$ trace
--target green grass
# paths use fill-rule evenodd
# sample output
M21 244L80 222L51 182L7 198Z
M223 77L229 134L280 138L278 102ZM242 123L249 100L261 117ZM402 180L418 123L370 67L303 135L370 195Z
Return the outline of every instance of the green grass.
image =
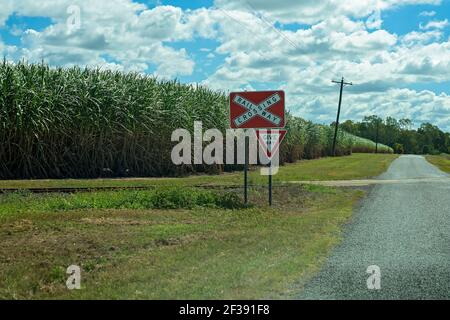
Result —
M32 195L28 194L0 195L0 244L0 298L24 299L55 298L90 298L213 299L249 299L291 297L306 279L315 271L333 246L339 241L341 225L351 217L353 204L363 195L361 191L313 186L275 187L274 194L275 205L271 208L266 206L267 190L260 188L250 190L252 208L236 210L199 206L192 209L130 209L117 204L127 192L132 199L135 191L98 193L89 196L101 200L101 209L78 209L87 196L81 193L70 196L72 205L54 208L55 203L63 203L67 196L57 194L49 195ZM65 270L71 263L82 267L82 290L70 291L65 288ZM143 203L142 199L134 203Z
M273 177L276 184L285 181L320 180L332 180L363 179L377 176L386 170L392 161L398 157L397 155L387 154L353 154L350 156L334 158L330 157L314 160L302 160L294 164L290 164L280 167L279 173ZM65 187L69 188L84 187L94 188L105 187L134 187L169 186L190 186L208 184L242 184L243 178L242 172L235 173L227 173L220 175L196 175L183 178L152 178L96 179L28 180L0 180L0 189L17 188L25 189L30 188L57 188ZM254 168L250 175L250 182L256 184L266 184L267 177L260 176L258 168Z
M427 155L426 158L430 163L436 166L441 170L445 172L450 173L450 155Z
M274 181L279 182L287 181L334 180L339 180L362 179L375 177L387 170L392 161L396 159L399 155L387 154L362 154L354 154L348 157L324 158L316 160L311 160L301 161L294 165L289 165L281 168L279 173L274 177ZM260 183L266 182L267 177L260 176L257 172L251 175L251 179Z

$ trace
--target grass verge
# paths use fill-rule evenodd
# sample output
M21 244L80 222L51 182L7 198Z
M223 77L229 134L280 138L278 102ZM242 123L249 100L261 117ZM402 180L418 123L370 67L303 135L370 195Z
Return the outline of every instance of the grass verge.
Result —
M427 161L436 166L441 170L445 172L450 173L450 155L427 155L426 158Z
M314 180L334 180L363 179L377 176L383 172L389 167L390 163L398 157L397 155L387 154L361 154L342 157L338 157L334 158L330 157L314 160L303 160L293 164L288 164L280 168L279 172L274 178L274 182ZM239 172L234 173L227 173L220 175L197 175L181 178L133 178L111 179L84 179L44 180L6 180L0 181L0 189L17 188L23 189L32 188L68 188L87 187L91 188L110 187L139 187L162 186L189 186L205 184L219 184L223 185L228 184L242 184L243 178L243 174ZM257 184L265 184L268 177L260 176L259 170L255 167L250 174L250 183Z
M363 195L362 191L347 189L336 189L318 186L290 186L274 188L275 207L266 207L266 190L262 188L251 189L250 195L253 206L245 209L225 209L220 206L198 203L191 209L145 209L132 207L145 201L145 196L125 205L117 205L127 191L93 194L88 202L101 204L100 208L80 207L86 200L83 194L71 195L70 202L60 207L53 205L64 204L67 196L56 194L46 195L17 194L0 196L0 298L5 299L67 299L131 298L142 299L249 299L286 297L296 293L290 291L294 284L312 274L333 246L340 240L340 226L350 218L355 202ZM74 263L82 268L81 290L68 290L65 285L67 267Z

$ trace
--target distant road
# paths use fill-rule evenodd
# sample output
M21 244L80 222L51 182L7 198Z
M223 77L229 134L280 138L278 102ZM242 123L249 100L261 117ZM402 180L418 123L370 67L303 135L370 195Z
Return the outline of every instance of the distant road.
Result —
M376 184L362 204L345 230L343 242L332 253L316 277L311 280L300 295L299 299L450 299L450 183L449 176L429 163L422 156L405 155L394 161L387 172L377 179L395 182ZM381 290L371 290L367 289L367 280L370 276L366 271L370 265L379 266L381 273ZM401 182L408 179L408 183Z

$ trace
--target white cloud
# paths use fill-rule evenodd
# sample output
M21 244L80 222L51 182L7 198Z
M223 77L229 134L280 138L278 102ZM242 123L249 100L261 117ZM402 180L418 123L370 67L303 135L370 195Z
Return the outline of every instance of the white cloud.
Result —
M432 31L422 32L413 31L401 37L401 43L407 46L411 46L421 44L428 44L428 43L440 40L442 38L443 34L441 31L437 30L430 30Z
M383 92L356 93L351 91L351 87L347 87L345 90L341 113L342 122L348 119L359 119L374 114L384 117L407 118L414 119L417 125L423 122L430 122L437 125L444 130L450 131L450 96L443 93L438 95L430 91L418 91L407 89L389 89ZM337 104L337 87L331 87L335 90L333 95L309 95L287 96L291 100L291 112L299 116L318 122L328 124L335 120L335 116Z
M76 64L85 65L100 65L108 67L144 72L149 68L156 68L155 74L164 77L173 77L192 74L195 63L184 49L175 49L162 42L193 38L194 33L211 36L204 26L209 22L204 22L201 17L204 10L199 10L188 14L180 9L172 6L158 6L152 9L147 9L144 5L135 3L129 0L112 0L107 3L100 0L93 0L88 3L80 0L62 0L57 5L52 1L42 1L38 3L31 1L25 0L14 4L13 10L19 15L36 16L49 16L55 23L40 32L33 30L25 30L22 35L22 48L15 53L14 58L18 59L22 56L32 61L39 61L44 59L53 65L71 66ZM67 27L67 20L69 16L66 9L71 5L78 5L81 11L80 28L73 30ZM104 61L103 55L111 57L115 62Z
M181 30L181 17L183 13L181 9L173 6L158 6L153 9L142 11L130 25L131 30L139 32L143 38L161 40L168 40L177 36L184 32Z
M436 15L436 11L423 11L418 15L421 16L428 17L432 17Z
M383 21L381 17L381 12L380 10L376 10L372 15L367 18L366 23L365 23L368 29L381 29Z
M380 10L386 10L404 5L419 4L429 4L436 5L441 3L441 0L361 0L357 1L353 0L326 0L322 1L310 0L280 0L276 1L254 0L215 0L216 6L228 9L253 10L261 11L268 16L283 23L291 23L296 22L310 24L314 24L335 15L344 15L350 17L359 18L366 17Z
M420 28L421 30L438 29L443 29L449 25L448 19L444 19L446 20L439 21L435 20L436 21L431 21L429 22L425 25L420 24Z
M2 0L0 14L0 27L2 27L4 26L6 21L11 14L13 13L14 9L14 4L13 0Z

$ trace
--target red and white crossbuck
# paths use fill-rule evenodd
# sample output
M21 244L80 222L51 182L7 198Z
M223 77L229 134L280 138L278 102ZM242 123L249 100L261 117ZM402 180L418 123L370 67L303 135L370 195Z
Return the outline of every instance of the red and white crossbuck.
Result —
M230 124L231 128L280 128L284 127L285 121L285 96L284 91L260 91L256 92L235 92L230 94Z

